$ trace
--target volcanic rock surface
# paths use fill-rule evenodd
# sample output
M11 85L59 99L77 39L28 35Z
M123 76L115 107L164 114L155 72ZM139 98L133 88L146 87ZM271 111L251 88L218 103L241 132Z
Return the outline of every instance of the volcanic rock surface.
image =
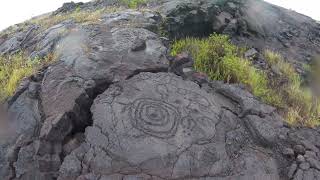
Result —
M7 105L9 120L1 125L8 124L5 132L0 132L0 180L94 180L121 179L149 179L250 180L275 180L279 179L312 180L320 179L320 128L299 128L288 126L274 108L262 103L240 85L232 85L208 80L203 74L195 72L192 68L192 58L182 62L168 57L168 39L160 36L164 30L171 38L189 36L205 36L213 32L229 34L236 44L253 46L248 55L260 54L264 48L274 47L287 57L295 57L296 62L303 64L308 62L307 58L316 55L319 49L319 24L307 17L260 1L247 0L241 1L205 1L177 0L149 2L148 6L149 10L122 10L117 12L103 14L98 23L80 24L70 19L40 32L38 25L29 25L10 34L0 36L0 53L6 55L24 50L32 57L44 57L52 53L56 54L58 60L22 82L13 97L8 100ZM60 15L73 10L77 5L86 11L112 5L114 1L98 1L82 4L67 4L52 14Z

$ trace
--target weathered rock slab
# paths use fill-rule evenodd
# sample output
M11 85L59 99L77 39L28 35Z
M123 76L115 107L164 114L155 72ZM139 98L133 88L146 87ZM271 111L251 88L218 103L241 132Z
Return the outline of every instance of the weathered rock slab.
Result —
M256 151L248 147L239 149L237 159L233 159L226 150L225 133L234 127L241 127L241 120L237 116L227 115L220 97L210 94L191 81L185 81L173 74L167 73L141 73L128 80L113 85L96 98L92 108L93 118L93 126L86 129L86 142L65 159L61 169L59 179L75 179L81 175L92 173L97 176L111 174L138 174L142 173L165 179L170 179L210 177L219 176L238 179L245 173L245 177L258 177L262 176L266 179L278 179L277 161L267 153ZM227 117L231 121L224 122ZM72 167L78 167L81 163L81 169Z

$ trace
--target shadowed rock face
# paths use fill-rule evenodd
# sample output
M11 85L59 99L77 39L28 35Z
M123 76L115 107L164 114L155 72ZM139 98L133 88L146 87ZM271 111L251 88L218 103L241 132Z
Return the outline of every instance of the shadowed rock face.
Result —
M303 63L307 53L314 54L318 47L316 34L318 26L314 21L304 16L258 1L232 1L222 4L217 1L159 1L150 3L151 10L141 12L128 10L103 15L98 23L85 25L68 20L41 32L36 25L12 34L0 37L0 54L11 54L24 49L32 57L42 57L55 52L58 61L23 81L15 94L7 103L7 120L0 120L0 179L9 180L95 180L118 179L160 179L239 180L320 179L320 139L319 129L295 128L286 125L273 107L263 104L239 85L231 85L207 80L204 74L195 72L192 68L192 59L184 55L169 62L167 58L166 40L156 34L165 27L170 36L183 37L188 35L201 36L214 32L228 33L236 43L253 46L258 50L268 47L278 48L282 53L294 56ZM113 1L93 1L79 6L85 9L94 9L114 3ZM69 4L54 13L62 14L74 9L74 4ZM260 53L254 50L252 54Z

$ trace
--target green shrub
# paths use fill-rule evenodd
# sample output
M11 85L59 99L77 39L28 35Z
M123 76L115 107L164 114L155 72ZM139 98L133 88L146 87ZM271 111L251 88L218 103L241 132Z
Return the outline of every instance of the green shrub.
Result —
M0 102L13 95L17 87L22 79L26 77L30 76L34 73L42 66L45 64L49 63L55 59L53 55L48 55L46 58L42 59L37 58L32 60L28 58L22 53L19 53L14 55L8 56L0 56L0 84L2 85L0 88Z
M248 89L256 96L261 98L265 102L277 106L282 106L281 98L272 88L268 87L268 80L267 76L264 72L257 69L252 65L250 61L241 57L241 53L243 50L232 44L227 35L220 35L214 34L206 39L188 38L176 41L173 45L171 54L174 56L184 51L190 52L194 59L194 67L197 71L206 73L211 80L222 80L229 83L241 83L247 86Z

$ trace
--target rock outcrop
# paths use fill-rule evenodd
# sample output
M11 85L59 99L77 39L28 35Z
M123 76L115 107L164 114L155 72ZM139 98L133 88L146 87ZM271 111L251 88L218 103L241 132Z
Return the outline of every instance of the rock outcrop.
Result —
M193 179L206 180L235 179L274 180L278 179L315 180L320 179L320 128L299 128L288 126L274 108L261 102L239 85L232 85L208 80L204 74L196 72L192 69L192 59L186 55L174 59L168 57L167 39L160 36L162 30L172 37L195 36L204 36L213 32L228 33L236 43L256 47L247 56L257 55L262 49L270 47L278 48L284 55L295 57L298 62L306 63L306 57L310 57L318 52L319 45L318 24L311 19L296 13L258 1L249 0L245 1L204 1L178 0L153 2L149 4L150 10L139 11L127 10L106 14L99 19L99 23L89 24L80 24L70 20L62 22L44 31L39 31L37 26L31 24L27 29L8 35L0 37L0 54L11 54L24 50L32 57L44 57L51 53L55 53L59 61L44 68L38 73L24 80L13 97L7 103L9 116L7 136L0 136L0 179L9 180L51 179L66 180L147 179ZM67 4L54 13L63 14L76 8L91 9L113 4L111 1L95 1L85 4ZM253 7L263 9L258 15Z

